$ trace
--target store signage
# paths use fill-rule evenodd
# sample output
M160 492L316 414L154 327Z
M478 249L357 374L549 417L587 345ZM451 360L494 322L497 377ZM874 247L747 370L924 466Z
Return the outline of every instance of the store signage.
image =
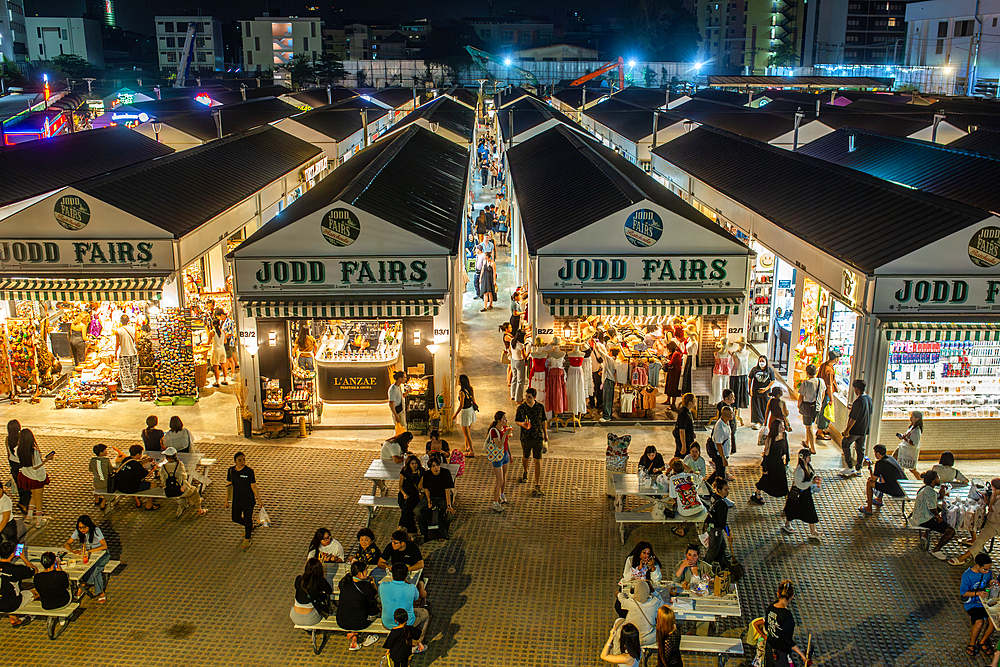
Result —
M58 199L55 204L54 211L55 218L60 225L66 229L72 231L77 231L84 228L90 221L91 213L88 205L81 197L73 195L66 195Z
M875 312L882 314L907 313L947 313L1000 312L1000 279L991 279L971 277L956 278L950 277L877 277L875 292Z
M173 271L173 253L172 244L169 240L151 241L113 241L101 240L79 241L57 240L49 241L7 240L0 239L0 271L50 271L62 269L101 269L123 271L155 268L160 271Z
M384 401L390 384L387 366L377 367L362 363L355 364L338 364L332 365L320 364L318 381L320 395L323 400L336 402L341 401Z
M631 213L626 220L624 227L624 234L629 243L637 247L648 247L654 245L659 239L662 234L663 226L661 218L655 211L647 209L641 209Z
M349 258L281 259L236 259L236 283L243 293L267 291L355 291L404 290L417 292L422 289L436 287L443 291L447 289L448 261L446 257L421 258L413 257L382 258L377 257L353 257Z
M988 226L975 232L969 242L968 252L971 260L976 266L987 268L995 267L1000 262L1000 227Z
M113 112L111 118L115 122L139 122L144 123L149 120L149 116L145 112L135 113L125 113Z
M539 285L542 290L553 288L563 290L595 288L620 290L649 287L694 289L723 288L741 290L746 287L747 269L747 256L660 256L634 256L622 258L587 257L539 257Z
M324 238L332 245L340 247L345 247L353 243L359 237L361 229L360 222L355 214L347 208L336 208L327 212L321 220L321 230Z
M328 165L328 158L324 156L320 161L303 169L302 178L301 180L307 181L312 180L323 171L327 169Z

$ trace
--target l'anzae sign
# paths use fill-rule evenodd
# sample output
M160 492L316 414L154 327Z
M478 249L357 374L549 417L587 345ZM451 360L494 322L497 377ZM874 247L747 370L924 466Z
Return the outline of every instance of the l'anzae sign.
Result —
M692 256L642 255L617 258L577 256L571 257L539 256L539 287L544 290L559 289L572 290L594 288L617 290L637 288L703 289L710 288L745 289L748 260L746 256Z
M15 270L29 272L49 272L68 269L102 272L112 272L146 270L173 271L173 251L171 242L167 240L148 241L126 240L84 240L78 241L56 240L0 240L0 270L6 271Z
M425 288L440 288L443 292L448 287L448 259L444 257L347 257L343 258L308 258L236 259L236 276L237 286L241 293L276 291L376 291L390 289L394 291L415 291Z
M1000 276L994 278L915 276L911 277L880 277L876 279L874 312L878 314L958 313L1000 313Z

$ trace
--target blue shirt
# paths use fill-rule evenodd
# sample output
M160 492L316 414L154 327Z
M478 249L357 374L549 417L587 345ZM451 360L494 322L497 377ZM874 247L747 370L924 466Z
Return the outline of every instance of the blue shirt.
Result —
M992 571L976 573L971 567L963 573L961 583L960 592L961 596L970 591L986 591L992 578ZM977 596L973 596L968 598L963 598L963 602L966 609L971 609L975 607L983 607L981 599Z
M384 626L391 629L397 625L393 617L396 609L402 608L406 610L408 615L407 624L412 625L415 621L413 602L419 598L419 593L416 586L403 581L399 582L394 580L383 580L379 585L379 594L382 606L382 614L381 619Z

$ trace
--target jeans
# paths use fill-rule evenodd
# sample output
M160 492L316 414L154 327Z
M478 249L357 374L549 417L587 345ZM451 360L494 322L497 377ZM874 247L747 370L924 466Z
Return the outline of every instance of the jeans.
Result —
M474 288L478 298L482 296L480 279L481 275L481 271L477 270L474 276Z
M511 391L511 399L520 402L524 400L524 396L526 381L526 360L514 357L511 361L512 374Z
M110 559L110 553L105 549L101 555L82 578L82 581L92 586L94 595L98 596L104 592L105 581L104 576L104 568Z
M716 478L720 478L724 480L726 477L726 467L724 459L720 456L710 458L713 464L714 470L704 482L711 488Z
M726 550L726 538L724 528L716 528L711 526L707 526L707 530L709 537L708 547L706 552L705 561L711 563L718 563L723 570L729 568L729 559Z
M250 540L253 529L254 505L243 506L233 505L232 507L232 521L239 524L243 525L245 530L245 539Z
M845 435L842 440L842 450L845 464L845 468L855 468L855 470L860 471L865 454L865 450L867 435ZM854 443L854 448L857 458L852 465L851 444Z
M609 379L604 380L603 397L603 415L605 419L611 419L612 417L616 381Z
M415 523L414 511L420 501L420 497L411 494L408 499L403 496L402 492L397 493L397 503L401 511L401 516L399 525L409 532L414 533L417 529Z
M428 534L431 527L436 526L442 537L448 538L448 527L454 516L446 512L447 503L445 498L432 498L434 509L429 509L428 503L426 497L422 497L415 510L416 521L425 540L429 539Z

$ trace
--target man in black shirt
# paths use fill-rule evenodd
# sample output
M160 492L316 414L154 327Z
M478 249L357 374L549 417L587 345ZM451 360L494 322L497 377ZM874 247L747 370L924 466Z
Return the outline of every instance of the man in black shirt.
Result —
M443 468L438 458L432 457L429 462L429 472L423 475L423 495L415 510L416 521L425 541L429 539L429 526L437 526L440 535L439 541L444 541L448 536L448 527L455 513L453 506L454 483L450 470Z
M24 554L19 557L14 556L17 545L12 542L0 542L0 613L10 614L12 626L17 627L22 624L30 621L32 617L20 618L12 613L17 611L38 598L36 592L30 588L20 589L20 582L33 577L37 572L37 568L29 562Z
M728 521L729 503L727 499L729 492L728 482L723 477L718 477L714 480L713 489L710 496L711 502L708 518L706 522L706 527L709 537L708 547L705 558L706 562L719 564L723 570L729 568L729 560L726 550L726 539L728 531Z
M33 581L36 591L41 601L42 608L47 610L58 609L69 604L71 600L70 589L70 582L67 574L61 570L54 552L44 552L40 558L40 562L44 570L34 576ZM65 618L60 622L65 625Z
M390 543L382 550L378 568L389 571L394 563L400 562L405 564L410 572L424 568L424 561L418 546L411 541L406 531L399 530L392 533Z
M862 514L871 515L873 506L883 506L882 495L887 493L891 496L900 497L904 495L899 483L899 479L905 479L905 473L900 464L892 457L887 455L886 447L882 444L878 444L873 447L876 463L866 484L867 504L858 508ZM877 493L878 501L872 500Z
M872 409L872 400L865 392L866 384L863 380L858 379L851 383L857 397L851 405L848 422L842 438L841 444L845 466L841 474L846 477L859 476L865 454L866 448L866 441L870 425ZM856 460L852 463L851 444L855 446Z
M153 461L143 454L143 445L135 444L129 447L129 456L122 463L115 474L115 491L128 494L145 491L151 489L151 482L145 480ZM152 498L146 498L145 509L150 510L159 509L159 504L155 504Z
M515 423L521 428L520 439L522 445L523 463L522 483L526 483L528 479L529 458L534 458L534 478L535 484L531 495L536 497L545 495L540 487L541 465L543 443L547 438L547 425L544 406L536 401L537 391L529 387L525 392L525 402L518 406L515 417Z
M245 550L250 547L253 527L253 512L257 502L263 507L256 484L255 474L252 468L245 465L245 455L241 452L237 452L234 456L234 465L227 470L227 500L225 505L227 509L232 503L232 521L244 526L245 533L241 548Z

